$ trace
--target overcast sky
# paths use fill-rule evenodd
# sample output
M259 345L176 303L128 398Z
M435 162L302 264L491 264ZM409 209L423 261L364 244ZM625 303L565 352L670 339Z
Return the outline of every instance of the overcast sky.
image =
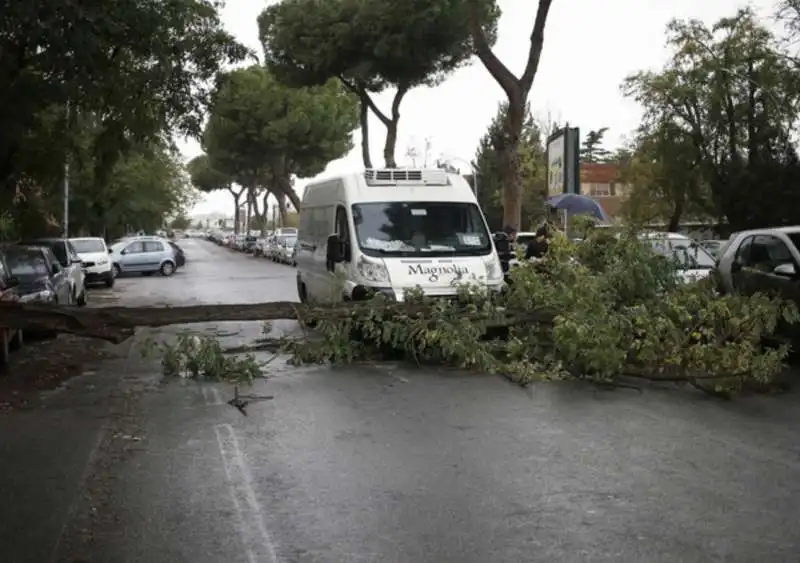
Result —
M709 23L748 4L737 0L673 0L667 1L619 0L554 0L546 29L544 49L530 99L533 113L580 127L582 133L607 126L607 149L619 144L636 126L641 112L635 103L622 97L619 86L626 75L641 69L658 68L667 58L664 29L671 18L697 18ZM419 88L407 94L401 107L397 160L402 162L409 147L414 147L421 156L424 152L427 139L430 143L430 160L445 155L466 172L479 140L495 113L504 93L476 59L471 66L456 73L436 89ZM516 74L520 73L526 60L537 1L498 0L503 12L495 53ZM256 19L262 8L274 2L246 0L228 0L223 13L223 23L241 42L260 51ZM232 214L232 201L227 191L205 195L193 213L223 212ZM363 168L359 148L360 138L357 131L353 137L357 147L344 158L330 163L324 175ZM380 164L386 129L373 117L370 124L372 154L375 165ZM775 0L756 0L749 3L760 15L769 16L774 12ZM181 149L189 159L201 152L198 143L184 142ZM376 98L378 105L388 111L393 93L388 92ZM301 179L295 188L300 190L309 179Z

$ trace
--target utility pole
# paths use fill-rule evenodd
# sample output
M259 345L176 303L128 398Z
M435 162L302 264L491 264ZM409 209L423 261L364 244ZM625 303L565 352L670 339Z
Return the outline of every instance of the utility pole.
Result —
M63 236L65 239L69 237L69 209L70 187L69 149L65 150L64 163L63 194L64 199L63 210ZM68 100L66 106L66 132L70 132L70 105Z

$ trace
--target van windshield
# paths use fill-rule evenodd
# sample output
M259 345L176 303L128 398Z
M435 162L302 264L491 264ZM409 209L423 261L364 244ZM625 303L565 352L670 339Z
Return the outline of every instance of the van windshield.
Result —
M368 255L377 256L389 254L403 256L485 255L492 251L491 240L477 204L462 202L382 202L376 203L354 204L352 208L357 238L361 251Z

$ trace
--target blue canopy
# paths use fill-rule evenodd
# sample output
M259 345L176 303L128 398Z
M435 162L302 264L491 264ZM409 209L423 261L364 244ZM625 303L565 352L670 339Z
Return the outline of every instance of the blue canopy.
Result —
M600 220L606 222L610 222L610 218L599 203L590 197L581 194L565 193L548 197L547 202L548 206L555 209L564 210L570 215L575 215L586 214L591 215Z

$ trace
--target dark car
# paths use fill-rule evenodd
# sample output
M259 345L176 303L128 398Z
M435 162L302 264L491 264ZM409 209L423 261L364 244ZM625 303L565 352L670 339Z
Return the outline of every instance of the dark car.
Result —
M62 238L39 238L35 239L28 239L20 241L16 244L24 246L46 247L50 249L64 270L74 297L75 302L79 305L85 305L87 300L87 296L85 284L85 274L82 266L82 262L76 250L73 245L69 240Z
M52 251L46 247L8 246L3 249L11 275L18 281L17 288L21 302L38 302L68 305L72 304L72 290L65 270L61 265Z
M183 267L186 262L185 252L180 246L173 242L169 241L170 246L171 246L175 253L176 265L177 268Z
M5 302L12 302L19 301L19 294L18 290L19 280L12 276L5 257L5 253L0 248L0 301ZM7 367L10 352L19 348L23 345L23 332L18 329L14 329L6 327L0 327L0 369Z

